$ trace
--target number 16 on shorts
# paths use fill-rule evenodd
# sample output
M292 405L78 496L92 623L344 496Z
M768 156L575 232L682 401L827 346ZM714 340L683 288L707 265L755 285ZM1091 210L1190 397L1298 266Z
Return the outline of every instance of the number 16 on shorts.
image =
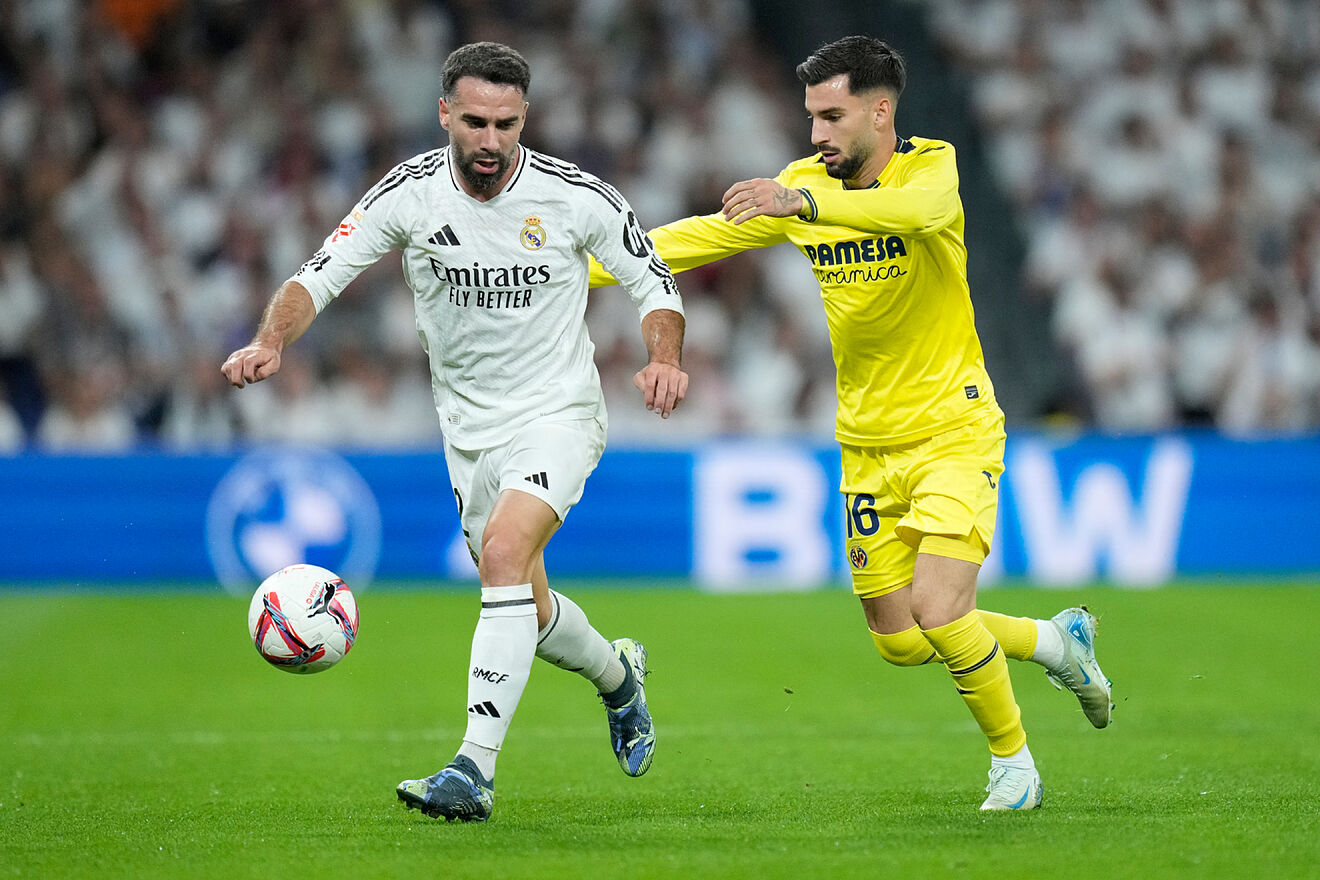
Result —
M878 531L880 524L880 520L874 506L875 500L874 496L866 493L850 494L845 493L846 521L846 534L847 538L862 537L870 537Z

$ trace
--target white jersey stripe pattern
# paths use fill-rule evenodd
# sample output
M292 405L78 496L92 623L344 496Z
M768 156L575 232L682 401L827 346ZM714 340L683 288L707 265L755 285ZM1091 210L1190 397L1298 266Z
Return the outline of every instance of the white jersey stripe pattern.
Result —
M600 193L616 210L623 210L625 201L620 193L613 187L598 178L583 175L577 167L570 164L557 161L542 161L546 157L534 156L530 161L531 166L546 173L560 177L572 185L582 186Z
M434 174L445 165L446 150L436 150L421 156L416 159L398 166L370 190L362 199L362 206L369 207L382 195L400 185L409 179L420 179Z
M319 313L360 273L391 250L402 251L404 277L414 294L418 334L430 361L433 396L446 438L454 447L470 450L490 448L533 420L544 417L605 419L604 402L584 319L588 290L588 255L593 255L622 283L641 315L662 307L682 313L681 299L672 276L618 190L572 164L520 147L514 174L501 192L484 203L471 197L457 184L452 151L448 147L411 158L389 171L364 197L293 278L309 291Z

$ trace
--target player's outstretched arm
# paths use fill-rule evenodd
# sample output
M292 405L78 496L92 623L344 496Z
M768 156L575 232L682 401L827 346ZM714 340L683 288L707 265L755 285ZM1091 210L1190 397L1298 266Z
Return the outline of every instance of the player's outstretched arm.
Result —
M221 371L235 387L243 388L245 384L261 381L275 374L280 368L282 350L306 331L316 316L316 309L310 294L302 284L291 280L284 283L272 297L266 308L254 338L248 345L232 353L221 367Z
M684 398L688 389L689 377L680 367L685 320L681 313L668 309L655 309L644 316L641 323L643 334L651 362L634 376L634 383L642 393L647 410L656 412L663 418L667 418Z

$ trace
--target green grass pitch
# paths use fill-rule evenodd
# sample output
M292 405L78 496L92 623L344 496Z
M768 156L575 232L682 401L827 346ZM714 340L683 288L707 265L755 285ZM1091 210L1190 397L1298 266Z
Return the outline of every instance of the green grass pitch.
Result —
M563 583L607 636L634 635L651 650L650 700L657 723L659 750L649 775L631 780L620 772L608 747L603 710L583 680L538 662L499 763L495 817L485 825L435 822L395 801L396 781L434 772L451 757L463 731L466 659L477 606L474 590L360 590L361 638L341 666L312 677L291 676L262 663L245 636L246 600L196 593L0 593L0 877L246 877L647 878L957 877L1019 878L1320 877L1320 708L1307 671L1319 648L1320 584L1231 585L1221 581L1150 591L1049 591L1020 586L983 592L983 608L1042 616L1084 601L1101 617L1100 660L1116 684L1117 711L1109 730L1092 730L1071 696L1055 690L1033 664L1013 664L1014 683L1045 785L1044 809L1031 814L979 814L988 759L983 742L941 668L895 669L879 660L848 592L715 596L656 584L623 589Z

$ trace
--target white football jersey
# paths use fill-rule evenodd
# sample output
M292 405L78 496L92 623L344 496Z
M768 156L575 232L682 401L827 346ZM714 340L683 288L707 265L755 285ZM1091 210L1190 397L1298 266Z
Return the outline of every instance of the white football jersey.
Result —
M536 417L607 418L585 319L588 290L588 254L592 255L624 285L641 315L660 308L682 312L681 299L669 268L658 256L625 200L614 187L573 165L521 146L509 181L498 195L483 203L462 190L449 147L422 154L396 166L364 196L313 257L292 277L309 291L319 312L365 269L391 250L401 250L405 280L414 292L417 329L430 363L433 396L447 441L458 448L473 450L497 445Z

